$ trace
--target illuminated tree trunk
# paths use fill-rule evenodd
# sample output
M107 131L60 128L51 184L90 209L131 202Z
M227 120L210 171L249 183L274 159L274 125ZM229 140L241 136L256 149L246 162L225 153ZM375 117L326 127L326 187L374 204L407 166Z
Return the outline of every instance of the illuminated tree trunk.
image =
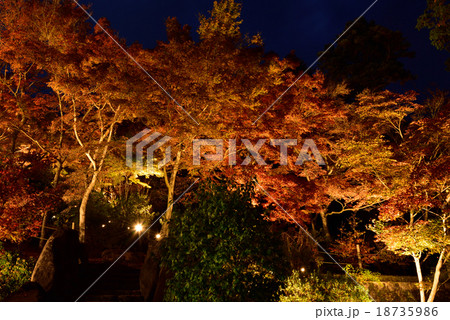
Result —
M48 212L46 211L43 216L41 228L40 239L39 244L39 248L43 248L45 244L45 237L46 233L45 233L47 218L48 220Z
M96 170L93 175L90 182L83 195L79 211L79 239L81 243L85 243L86 231L86 211L87 205L90 195L92 192L96 184L99 172L100 171Z
M91 178L91 180L84 193L83 196L79 211L79 239L81 243L85 243L86 229L86 210L89 197L93 190L97 182L99 174L100 173L109 148L107 144L106 146L104 148L100 158L98 167L95 166L95 160L92 159L94 168L94 172ZM109 134L107 143L111 141L113 126L111 126Z
M440 274L443 263L445 252L445 247L441 252L439 258L437 265L436 264L433 282L431 291L428 298L427 302L433 302L437 291L439 282Z
M326 239L329 240L331 240L331 236L329 230L327 220L327 216L325 210L321 211L320 210L320 215L322 222L322 224Z
M90 168L93 167L93 173L89 183L84 192L80 206L79 213L79 237L80 243L84 244L86 237L86 209L89 198L96 184L109 149L109 144L111 141L115 124L119 114L120 106L115 111L114 119L110 122L108 130L104 130L105 126L102 120L100 123L99 128L102 133L98 141L97 142L98 146L95 150L93 156L91 156L90 151L85 152L86 157L90 160ZM74 119L73 128L76 139L81 147L85 149L85 147L78 134L78 129L77 125L78 121L74 103ZM100 111L99 113L99 118L102 119ZM101 150L101 145L104 145L103 150Z
M48 212L46 211L43 216L41 230L39 246L41 249L45 245L46 233L47 224L48 218ZM57 166L55 174L52 183L52 187L55 188L57 187L62 169L62 163L64 162L59 159L57 159Z
M113 128L114 124L112 124L109 130L108 137L106 144L103 149L103 151L98 162L98 167L96 164L96 159L93 159L87 152L86 154L90 161L94 169L94 171L90 181L83 195L79 211L79 239L81 243L85 244L86 230L86 210L89 197L93 190L97 182L100 173L109 148L109 144L112 138Z
M167 208L166 212L164 216L164 222L162 226L161 234L162 238L167 237L169 233L169 222L171 218L173 209L173 202L176 176L178 171L181 158L181 151L178 151L177 154L172 172L172 173L169 179L167 171L168 170L164 169L164 177L166 185L168 189L168 197Z
M357 256L358 262L358 266L361 270L363 267L361 253L360 249L360 245L358 242L356 245Z
M414 254L413 256L416 268L418 278L420 295L421 302L425 302L426 301L425 296L425 291L424 287L422 274L420 262L420 255L418 258L418 256Z

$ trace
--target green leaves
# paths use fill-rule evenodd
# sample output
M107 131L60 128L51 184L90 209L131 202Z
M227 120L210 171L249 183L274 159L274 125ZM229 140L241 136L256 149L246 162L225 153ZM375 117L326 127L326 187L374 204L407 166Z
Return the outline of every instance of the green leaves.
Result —
M427 7L424 13L418 18L416 28L420 30L424 28L430 29L430 41L437 49L450 51L450 30L449 26L450 8L450 4L446 4L444 0L427 0Z
M165 300L172 301L268 301L273 300L283 268L280 255L279 240L273 236L269 230L270 225L264 218L262 208L253 206L251 200L253 193L253 183L242 185L236 185L227 181L204 183L189 202L185 204L185 208L176 210L170 223L171 231L164 247L163 263L175 274L169 283Z
M326 275L321 275L314 273L303 276L297 271L294 271L292 275L287 279L284 285L280 290L280 301L283 302L368 302L372 301L367 291L364 287L356 285L349 277L342 278L338 278L328 274Z
M18 290L23 284L30 280L33 268L34 263L32 261L28 261L19 257L17 253L10 252L3 249L2 243L0 241L0 302L6 298L11 294Z
M442 222L438 220L434 220L430 221L421 221L408 226L398 225L393 225L377 221L371 229L377 234L377 239L385 244L389 250L401 255L415 255L420 256L424 252L437 253L450 244L442 228Z

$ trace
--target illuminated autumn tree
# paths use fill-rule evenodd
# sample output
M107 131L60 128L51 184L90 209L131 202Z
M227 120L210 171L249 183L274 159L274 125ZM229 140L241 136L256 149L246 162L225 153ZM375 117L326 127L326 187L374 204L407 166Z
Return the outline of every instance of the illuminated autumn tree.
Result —
M89 196L96 186L113 139L114 129L119 122L136 114L136 110L144 104L150 92L143 90L142 73L117 44L126 45L116 37L105 21L93 28L87 21L86 14L71 1L37 1L6 1L2 3L3 23L5 35L2 39L4 45L2 53L12 67L23 64L32 66L42 71L43 75L37 75L44 85L38 93L48 97L52 103L44 106L53 109L53 114L50 118L49 130L60 134L59 139L54 139L53 152L49 146L26 132L20 127L22 133L53 155L61 155L55 157L59 171L66 156L70 156L70 168L75 171L72 190L81 189L80 222L80 241L85 242L85 218L86 206ZM137 45L128 50L137 56L141 50ZM28 94L34 105L40 101L37 95ZM45 117L33 111L32 113L40 122ZM80 173L87 175L84 180ZM63 149L63 139L66 144Z
M50 54L55 55L55 51L49 50L49 43L55 43L59 35L56 35L57 24L45 25L45 21L51 17L56 8L61 19L59 24L60 30L73 27L74 19L68 20L68 6L57 2L23 1L2 1L0 5L1 42L0 57L2 64L2 75L0 79L0 98L2 102L0 109L1 116L0 127L4 134L3 138L8 140L9 150L9 154L25 148L29 151L38 152L50 162L53 169L52 187L56 188L59 184L62 170L70 152L70 138L67 134L68 128L64 122L63 108L65 104L60 93L53 91L48 86L51 76L45 56ZM41 239L45 238L45 231L47 216L45 212L42 224ZM8 155L8 149L0 150L4 155Z
M142 79L133 63L121 50L115 42L121 40L109 38L113 31L105 33L106 25L101 28L97 25L93 33L87 34L84 40L87 45L78 53L79 65L70 73L65 71L72 64L64 65L63 61L55 60L55 80L50 84L53 90L61 92L66 103L65 119L72 129L75 140L78 144L77 152L85 157L81 163L87 176L86 185L81 199L80 210L80 239L83 243L85 236L86 206L90 195L97 184L112 143L116 126L125 119L130 119L143 102L138 98L141 92L142 84L138 81Z
M378 240L386 244L388 249L398 254L411 256L415 264L419 283L420 295L422 303L426 300L421 264L426 254L436 255L437 259L430 293L426 301L430 302L434 300L438 287L442 267L448 260L450 256L448 251L450 242L448 237L449 217L450 159L449 155L450 137L449 99L440 100L439 104L433 103L433 99L425 104L418 116L410 125L402 147L399 151L410 168L409 174L405 176L403 188L398 188L393 195L380 209L379 221L375 223L373 230L378 234Z
M168 191L168 209L163 218L163 236L168 234L167 224L171 216L171 206L174 196L177 173L185 169L192 175L205 177L227 164L226 159L223 163L203 162L201 166L193 165L192 143L196 139L221 139L225 141L224 149L228 149L227 139L251 136L251 121L250 112L257 117L258 108L262 105L260 100L271 89L274 78L281 77L280 68L270 62L264 63L262 45L259 36L248 37L241 34L239 27L241 6L233 1L221 1L215 3L209 17L201 17L198 30L200 42L193 41L188 26L181 26L175 18L167 19L168 43L160 42L154 50L146 52L138 58L139 62L157 78L173 99L156 92L151 98L164 110L159 122L152 128L172 138L162 149L158 161L162 158L165 152L164 148L171 146L172 152L172 162L161 169ZM143 117L145 123L152 123L149 118L153 116L149 113Z

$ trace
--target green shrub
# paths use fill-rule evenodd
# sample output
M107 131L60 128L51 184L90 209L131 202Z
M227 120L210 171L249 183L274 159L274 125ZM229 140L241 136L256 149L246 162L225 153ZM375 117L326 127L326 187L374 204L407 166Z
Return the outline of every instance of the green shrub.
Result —
M379 282L380 280L380 273L369 271L371 270L363 269L358 269L354 268L351 264L347 264L344 268L345 271L349 274L359 283L364 285L368 282Z
M17 253L12 253L3 249L3 247L0 242L0 301L4 300L8 296L18 290L22 285L30 280L34 264L33 262L20 258Z
M367 290L363 287L354 283L349 277L336 277L329 274L321 275L317 273L313 273L303 276L298 271L294 271L291 276L287 278L279 293L280 297L280 301L285 302L365 302L372 301Z
M275 300L282 272L283 262L280 256L282 242L269 231L270 223L263 218L264 209L252 205L254 185L250 183L245 185L236 185L226 182L207 183L200 186L192 200L188 201L183 211L177 208L172 217L169 236L163 245L163 262L174 275L168 284L165 300L170 301L270 301Z

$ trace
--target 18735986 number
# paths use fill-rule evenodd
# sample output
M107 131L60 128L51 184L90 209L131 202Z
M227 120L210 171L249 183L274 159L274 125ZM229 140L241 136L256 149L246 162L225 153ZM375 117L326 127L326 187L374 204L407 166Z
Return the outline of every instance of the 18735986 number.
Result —
M381 317L398 316L405 316L409 317L414 316L438 316L438 307L377 307L377 316Z

